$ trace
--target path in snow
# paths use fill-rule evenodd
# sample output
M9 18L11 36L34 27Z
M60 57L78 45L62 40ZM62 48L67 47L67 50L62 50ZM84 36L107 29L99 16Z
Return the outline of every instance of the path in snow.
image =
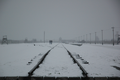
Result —
M52 50L50 52L45 59L46 60L42 63L44 64L41 64L39 68L35 71L33 76L55 76L60 77L60 76L64 77L63 76L67 77L68 75L68 77L73 76L77 77L78 75L78 77L82 76L82 72L77 65L78 64L74 64L72 59L68 54L67 52L61 44L60 44Z

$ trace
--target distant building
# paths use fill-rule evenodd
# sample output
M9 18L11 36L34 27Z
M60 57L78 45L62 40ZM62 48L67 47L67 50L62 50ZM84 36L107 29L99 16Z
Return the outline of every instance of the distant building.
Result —
M7 35L5 35L4 37L3 35L2 44L6 43L7 45L8 43Z

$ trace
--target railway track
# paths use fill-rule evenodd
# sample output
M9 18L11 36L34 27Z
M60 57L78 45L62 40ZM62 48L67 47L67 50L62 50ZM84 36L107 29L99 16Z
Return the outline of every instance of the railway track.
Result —
M77 64L82 71L82 73L84 77L88 77L88 73L87 72L80 64L72 55L69 50L68 50L63 46L67 51L69 55L70 55L74 62L74 63L78 63Z
M58 44L56 45L46 52L47 53L43 55L43 56L37 64L28 72L28 76L30 77L34 74L33 73L39 66L44 60L45 58L51 50L55 48Z
M32 62L32 63L26 65L30 65L28 72L26 72L28 70L26 70L24 75L27 73L27 75L25 76L2 76L0 74L0 80L120 80L120 77L105 77L107 76L103 77L94 77L90 75L88 77L88 74L86 70L84 69L80 63L87 64L83 58L82 59L81 55L78 55L74 53L72 53L68 50L71 49L65 45L54 45L54 48L53 45L47 45L48 49L47 50L49 51L46 52L45 55L42 51L40 54L37 54L37 58L35 58L36 56L30 60L32 60L35 62L30 61L27 63ZM63 73L58 70L62 70L63 68ZM66 74L67 70L68 72L69 76L67 75ZM52 68L53 70L53 71L52 73L51 71ZM39 60L37 64L37 61L39 59L41 60ZM72 73L71 76L69 73ZM21 69L23 68L23 70L24 70L23 66ZM44 73L45 71L46 73L46 74ZM32 66L33 68L30 67ZM55 70L55 73L53 73L54 72ZM36 46L35 44L34 46ZM38 45L40 46L42 45ZM42 46L43 47L45 46ZM52 49L51 47L52 46ZM43 49L45 48L42 48ZM45 51L46 49L44 50ZM55 63L56 62L58 63ZM61 64L63 65L60 65ZM70 65L67 65L68 64ZM56 66L58 67L55 67Z
M70 79L78 79L79 80L82 77L83 80L85 79L85 80L88 79L88 74L87 72L72 55L69 50L66 49L64 45L57 45L55 46L49 50L48 50L46 54L43 55L43 57L40 59L40 61L38 62L38 64L35 65L28 73L28 77L30 79L37 76L39 77L40 76L41 77L41 80L43 80L43 77L44 79L49 80L45 78L48 78L52 80L68 80L68 77L69 77ZM74 76L68 76L69 74L71 75L72 72L72 75L75 73L75 74L77 74L77 76L74 75ZM46 75L44 75L44 72L46 71L48 73L47 77ZM68 75L64 75L64 73L66 73L67 71L70 71L68 72ZM53 72L55 73L51 73L49 69L52 69ZM59 70L63 70L64 71L64 73L61 73ZM54 75L58 75L58 77L54 77ZM48 69L47 71L45 67L47 67ZM36 74L41 74L41 75L36 75ZM72 67L69 66L70 64ZM57 66L57 67L54 67L54 66ZM42 70L45 70L45 71L42 71ZM52 65L51 67L50 65ZM48 73L49 71L50 73ZM61 75L60 77L59 75ZM56 63L56 62L58 62ZM61 64L63 64L61 65ZM46 65L48 65L46 66ZM66 66L68 66L66 67ZM41 69L41 68L43 68ZM78 70L78 69L80 69ZM42 72L40 73L40 72ZM37 73L35 74L35 73ZM52 75L52 74L54 74ZM47 55L48 55L48 56ZM54 56L53 56L54 55ZM49 67L48 66L49 66ZM67 70L66 70L67 69ZM74 72L73 72L74 71ZM42 74L43 74L43 75ZM64 76L63 75L64 75ZM44 77L45 76L45 77ZM70 78L71 77L71 78Z

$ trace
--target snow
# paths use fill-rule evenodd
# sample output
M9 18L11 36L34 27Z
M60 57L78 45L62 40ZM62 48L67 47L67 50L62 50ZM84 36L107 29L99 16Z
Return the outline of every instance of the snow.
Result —
M118 70L115 68L111 66L115 66L120 67L120 45L110 46L112 45L104 45L104 46L97 44L99 45L90 44L92 45L88 44L83 44L83 45L79 47L79 46L68 45L64 44L64 45L73 55L78 61L85 69L88 73L88 76L95 77L120 77L120 70ZM77 59L76 55L79 54L80 58L81 56L83 60L79 59ZM83 61L86 61L90 63L88 64L84 64Z
M52 50L50 52L46 58L43 64L41 64L39 68L34 72L34 76L53 76L62 77L60 76L64 77L62 76L67 77L72 77L70 76L75 77L77 77L82 76L82 72L77 65L78 64L74 64L72 59L68 54L64 47L60 44Z
M120 45L115 45L115 46L104 44L105 45L95 44L82 44L82 46L73 45L67 44L63 44L72 54L77 60L85 69L88 73L88 76L93 77L120 77L120 70L112 66L115 66L120 68ZM25 43L21 44L16 44L0 45L0 76L28 76L28 72L34 67L45 53L57 44L57 43L52 44L46 43L35 43L35 47L33 43L26 44ZM76 63L75 65L72 60L66 51L60 43L58 46L57 46L52 50L50 52L47 56L45 60L36 71L35 71L33 76L60 76L64 77L63 76L67 77L68 76L72 77L74 76L78 77L82 76L81 72L78 67ZM89 64L85 64L86 60ZM79 53L79 57L78 55Z
M111 44L103 44L105 45L97 44L91 44L91 45L95 46L108 48L112 49L116 49L120 50L120 45L114 45L114 46Z
M50 49L54 46L56 45L54 44L55 45L50 45L47 43L45 44L35 44L35 47L34 44L14 44L4 45L0 45L0 76L25 76L29 75L27 74L34 66L35 65L36 65L39 60L43 55L44 54Z

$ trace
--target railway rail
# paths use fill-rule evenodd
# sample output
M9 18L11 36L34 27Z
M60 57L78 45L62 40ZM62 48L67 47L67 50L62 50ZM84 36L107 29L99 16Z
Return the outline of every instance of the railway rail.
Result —
M43 55L43 56L37 64L28 72L28 77L30 77L34 74L33 73L39 66L44 60L45 58L51 50L55 48L58 44L56 45L46 52L47 53Z
M84 77L88 77L88 73L87 72L80 64L72 55L71 52L64 47L67 51L69 55L70 55L74 62L74 63L78 63L77 64L82 71L84 73L82 73Z
M69 57L70 56L72 58L74 63L78 63L77 64L79 68L82 72L82 75L84 76L76 77L72 77L70 78L69 76L69 79L80 79L80 78L84 80L87 80L88 78L88 73L87 72L79 63L72 55L69 50L66 49L64 45L61 46L67 51ZM28 73L28 78L29 80L34 77L32 77L32 76L35 70L39 68L40 64L42 64L48 54L49 57L49 53L57 46L59 45L57 45L55 46L49 50L48 50L46 54L43 55L43 56L38 63L38 64L35 65ZM66 77L48 77L50 76L46 77L48 76L44 77L46 79L48 79L48 78L54 80L68 80L68 78ZM43 77L43 76L41 76L41 80L44 80L42 79Z
M92 77L88 76L88 73L87 72L77 60L73 54L67 49L68 48L63 45L62 46L62 50L63 48L65 52L66 51L68 57L69 55L68 59L70 56L71 61L69 62L73 61L74 64L78 66L80 71L82 72L82 77L81 75L77 76L56 76L58 77L52 76L41 76L43 75L39 76L34 76L35 72L39 70L40 68L41 70L41 64L42 66L45 62L47 65L46 61L47 57L51 58L48 56L50 56L56 47L61 47L57 45L59 44L56 45L49 50L43 55L42 54L42 58L40 58L40 59L36 65L29 71L27 76L12 76L14 77L10 76L4 77L5 76L1 77L0 76L0 80L120 80L120 77ZM57 59L52 59L54 60L58 59L56 58Z

